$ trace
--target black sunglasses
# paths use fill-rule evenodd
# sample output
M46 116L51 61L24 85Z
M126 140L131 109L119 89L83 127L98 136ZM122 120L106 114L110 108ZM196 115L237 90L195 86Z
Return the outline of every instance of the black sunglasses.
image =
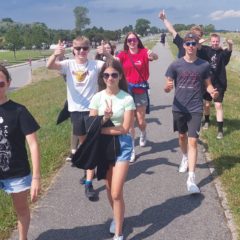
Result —
M86 51L90 48L87 46L83 46L85 47L74 47L74 49L78 51L82 50Z
M197 44L197 42L193 41L189 42L191 41L187 42L185 42L185 45L188 46L196 46Z
M107 80L107 78L108 80L110 76L115 79L117 79L119 76L119 74L115 72L116 73L110 73L112 74L107 73L103 73L103 78Z

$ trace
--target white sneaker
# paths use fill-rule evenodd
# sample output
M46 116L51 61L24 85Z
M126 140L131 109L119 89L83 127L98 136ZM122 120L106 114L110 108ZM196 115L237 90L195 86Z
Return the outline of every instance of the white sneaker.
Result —
M119 236L115 235L113 239L114 240L124 240L123 235Z
M112 219L109 230L110 234L115 234L115 221L113 220Z
M179 171L180 173L184 173L187 172L188 166L188 159L187 158L183 156L179 167Z
M142 147L146 146L147 141L146 130L145 132L141 132L139 141L139 145Z
M136 157L135 153L135 149L133 149L131 155L130 159L130 163L136 162L135 161Z
M189 175L187 182L187 189L189 193L193 194L200 193L200 189L199 188L195 183L195 176L191 176L191 178Z

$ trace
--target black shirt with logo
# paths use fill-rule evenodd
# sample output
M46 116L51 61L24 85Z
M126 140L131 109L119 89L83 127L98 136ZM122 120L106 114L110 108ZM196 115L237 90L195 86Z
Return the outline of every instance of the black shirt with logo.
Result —
M26 143L26 136L35 132L40 128L38 124L26 107L11 100L10 100L0 106L0 179L16 178L25 176L30 174L30 167L27 154Z

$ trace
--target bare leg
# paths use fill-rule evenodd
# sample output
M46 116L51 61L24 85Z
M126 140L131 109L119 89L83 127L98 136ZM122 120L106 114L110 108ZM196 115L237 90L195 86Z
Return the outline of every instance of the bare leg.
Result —
M138 126L140 130L140 131L145 132L146 128L147 123L146 125L145 115L146 111L146 106L138 106L140 107L136 107L136 118Z
M13 193L12 196L13 204L17 215L18 223L19 240L26 240L30 222L30 212L28 202L28 195L29 191L27 189L26 191L18 193Z
M113 210L114 217L115 223L115 234L118 235L122 235L123 220L124 220L125 205L123 197L123 187L127 174L129 166L129 162L121 162L115 164L110 171L112 171L112 174L110 173L107 174L107 191L109 191L108 195L110 204L112 206Z
M179 145L181 150L184 155L187 155L188 147L188 140L186 132L185 134L183 134L179 133Z
M189 136L188 141L188 154L189 168L189 172L195 172L196 165L197 159L197 138L190 138Z
M223 122L223 107L221 102L215 102L216 116L217 122Z

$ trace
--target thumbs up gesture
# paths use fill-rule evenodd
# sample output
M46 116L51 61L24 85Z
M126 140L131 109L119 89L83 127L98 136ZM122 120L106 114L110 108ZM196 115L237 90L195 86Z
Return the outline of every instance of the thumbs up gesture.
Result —
M65 42L60 40L59 40L57 45L54 51L54 55L58 57L63 56L64 56L65 50Z

